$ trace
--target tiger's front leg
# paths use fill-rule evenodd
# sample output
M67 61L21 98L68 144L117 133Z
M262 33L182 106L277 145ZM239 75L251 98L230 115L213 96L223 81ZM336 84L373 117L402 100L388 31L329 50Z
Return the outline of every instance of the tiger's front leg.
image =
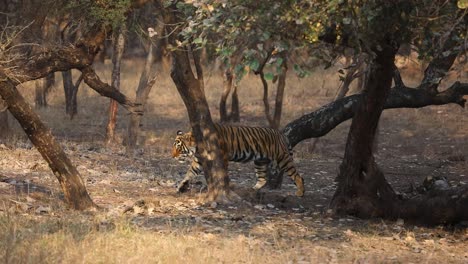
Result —
M188 191L190 186L190 182L197 176L201 173L203 169L202 166L196 157L194 157L184 179L183 178L182 182L178 185L177 190L180 194L181 193Z
M254 163L255 167L255 171L257 179L257 181L253 189L258 190L259 190L265 186L267 182L266 178L268 166L268 164L271 162L267 160L255 160Z

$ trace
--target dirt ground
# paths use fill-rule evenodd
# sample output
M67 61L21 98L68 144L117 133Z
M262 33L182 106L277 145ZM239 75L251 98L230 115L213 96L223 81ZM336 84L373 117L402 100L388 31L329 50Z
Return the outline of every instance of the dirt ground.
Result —
M263 190L257 195L251 188L255 182L253 164L230 163L229 172L233 189L244 200L228 205L203 205L200 192L177 194L174 187L183 177L188 165L170 158L171 141L178 129L187 130L188 124L185 109L169 78L163 76L151 94L148 110L143 122L145 144L139 148L134 157L129 157L121 145L104 145L108 100L81 86L79 96L79 114L74 120L68 120L64 113L63 92L59 86L49 95L51 107L38 110L85 180L89 193L102 210L95 212L75 212L66 208L58 183L45 162L18 128L13 124L16 133L12 140L0 145L0 252L6 262L111 262L178 263L187 261L217 263L223 262L258 263L468 263L468 223L434 227L415 226L400 219L393 221L377 219L364 220L353 217L335 217L326 209L336 187L334 180L342 158L350 121L343 123L319 141L314 150L310 140L300 143L294 150L294 157L299 171L306 181L306 195L302 198L294 197L295 187L286 177L281 190ZM468 185L468 111L455 105L385 111L379 127L376 159L394 189L404 195L419 186L427 176L445 176L451 186ZM319 72L305 80L290 77L282 125L332 100L337 86L333 72ZM253 75L240 82L241 124L265 126L259 82ZM149 244L137 246L138 238L156 244L155 239L176 241L182 237L190 237L172 257L164 258L160 250L149 254ZM207 94L214 120L218 115L217 101L221 92L221 79L214 74L207 79ZM139 68L126 65L122 84L125 94L133 96ZM118 137L123 138L128 117L123 109L119 109ZM102 258L69 249L86 245L106 256ZM32 103L32 84L21 89ZM106 236L110 244L94 244L100 236ZM122 237L126 239L122 248L112 247ZM57 239L57 234L72 234L70 238ZM122 231L124 225L129 231Z

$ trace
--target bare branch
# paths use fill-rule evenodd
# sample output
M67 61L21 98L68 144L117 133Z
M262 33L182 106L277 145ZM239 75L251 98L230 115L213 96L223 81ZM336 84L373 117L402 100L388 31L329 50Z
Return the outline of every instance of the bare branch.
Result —
M91 67L87 67L83 69L81 69L84 82L91 88L97 92L101 95L114 99L116 101L132 113L137 114L142 114L142 110L140 109L139 105L135 103L130 100L123 94L118 90L112 86L109 85L101 81L99 77Z

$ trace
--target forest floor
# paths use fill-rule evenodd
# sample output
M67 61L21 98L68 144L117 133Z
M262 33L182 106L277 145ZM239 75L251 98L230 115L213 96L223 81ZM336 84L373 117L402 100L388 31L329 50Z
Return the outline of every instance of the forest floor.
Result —
M202 203L203 192L196 189L189 193L177 194L175 186L183 177L188 166L169 157L171 145L177 129L187 130L188 125L185 109L169 78L162 78L152 93L143 124L145 143L130 157L121 144L105 145L104 140L108 101L85 88L79 88L79 115L70 121L64 114L63 91L57 87L50 95L50 107L38 111L80 172L92 198L101 209L96 211L78 212L66 208L58 182L44 161L14 123L14 137L0 146L0 257L7 263L185 263L468 263L468 223L431 227L418 226L401 220L362 219L330 215L327 207L336 187L334 180L342 158L350 121L344 123L319 140L314 150L310 140L300 143L294 150L295 163L306 183L306 195L302 198L294 197L295 187L286 177L281 190L262 190L258 195L251 188L255 183L253 164L230 163L229 172L233 190L242 197L242 201L227 205ZM378 129L377 161L393 188L402 195L414 194L426 177L445 177L451 186L468 185L468 111L454 105L385 111ZM303 81L292 77L285 101L283 124L314 110L332 100L338 83L321 80L326 73L319 73ZM240 82L241 124L265 126L259 82L253 75ZM207 94L215 120L218 114L217 102L222 88L219 77L208 77ZM131 95L137 80L125 76L138 76L137 71L129 65L125 68L122 85L126 94ZM123 139L128 116L123 109L119 109L118 139ZM25 85L23 92L32 103L33 89ZM321 87L308 87L312 82Z

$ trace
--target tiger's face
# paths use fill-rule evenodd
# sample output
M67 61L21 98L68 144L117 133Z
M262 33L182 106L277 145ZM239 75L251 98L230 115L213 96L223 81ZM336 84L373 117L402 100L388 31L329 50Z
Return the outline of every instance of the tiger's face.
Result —
M194 154L195 150L195 140L191 132L185 133L179 130L174 141L172 151L172 156L173 158L177 158L191 156Z

